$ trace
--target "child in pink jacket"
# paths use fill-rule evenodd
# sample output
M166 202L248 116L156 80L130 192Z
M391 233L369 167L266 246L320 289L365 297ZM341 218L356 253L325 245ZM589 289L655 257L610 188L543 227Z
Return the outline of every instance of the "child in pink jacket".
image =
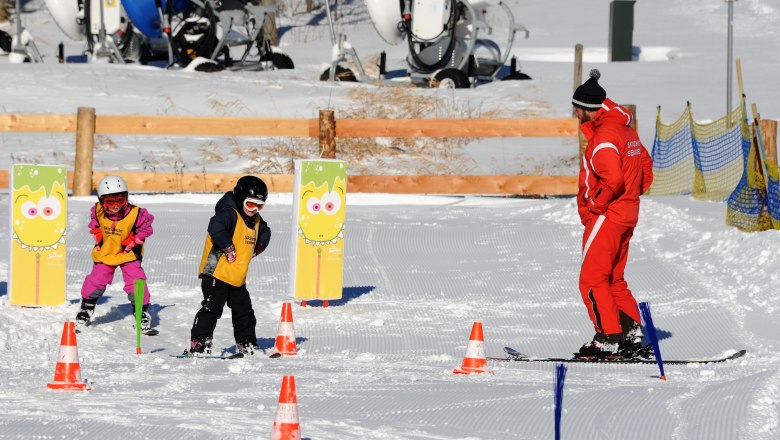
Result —
M121 268L125 285L124 289L131 304L135 304L134 285L136 280L147 278L141 265L144 240L153 233L152 225L154 218L147 210L129 203L127 186L120 176L107 176L99 182L97 189L99 201L91 209L90 231L93 235L96 243L92 251L93 267L91 272L85 279L81 289L82 302L76 320L79 325L89 326L98 300L104 294L107 285L113 281L115 271L117 267ZM142 331L146 334L158 334L151 327L151 316L148 311L150 300L149 287L145 285L142 309Z

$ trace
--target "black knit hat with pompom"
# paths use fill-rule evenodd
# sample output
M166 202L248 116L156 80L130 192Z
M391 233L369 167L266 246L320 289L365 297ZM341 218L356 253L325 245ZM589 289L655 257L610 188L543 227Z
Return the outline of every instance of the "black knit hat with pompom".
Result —
M597 69L590 70L590 78L576 89L573 95L572 102L573 106L587 110L598 110L601 106L602 102L606 99L606 91L597 83L601 75Z

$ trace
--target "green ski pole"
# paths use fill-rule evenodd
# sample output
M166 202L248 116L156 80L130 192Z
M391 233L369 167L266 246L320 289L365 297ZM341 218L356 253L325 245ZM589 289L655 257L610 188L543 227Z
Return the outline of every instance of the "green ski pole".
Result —
M145 281L142 279L136 279L135 282L135 308L136 330L136 354L141 355L141 322L143 301Z

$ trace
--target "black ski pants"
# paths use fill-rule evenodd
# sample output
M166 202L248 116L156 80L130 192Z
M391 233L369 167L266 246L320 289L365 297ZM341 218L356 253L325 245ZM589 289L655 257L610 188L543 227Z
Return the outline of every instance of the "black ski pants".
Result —
M196 314L191 333L192 340L203 340L207 338L212 339L217 322L221 318L225 304L231 309L234 335L236 343L251 343L256 346L256 318L252 307L250 295L245 286L236 287L209 276L202 276L201 286L204 299L201 303L202 306Z

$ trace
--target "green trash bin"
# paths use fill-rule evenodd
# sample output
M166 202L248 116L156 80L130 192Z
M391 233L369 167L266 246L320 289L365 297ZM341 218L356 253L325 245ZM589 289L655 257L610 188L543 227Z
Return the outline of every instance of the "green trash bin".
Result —
M612 0L610 4L609 39L609 61L632 61L633 57L633 53L632 38L634 22L634 8L635 0Z

